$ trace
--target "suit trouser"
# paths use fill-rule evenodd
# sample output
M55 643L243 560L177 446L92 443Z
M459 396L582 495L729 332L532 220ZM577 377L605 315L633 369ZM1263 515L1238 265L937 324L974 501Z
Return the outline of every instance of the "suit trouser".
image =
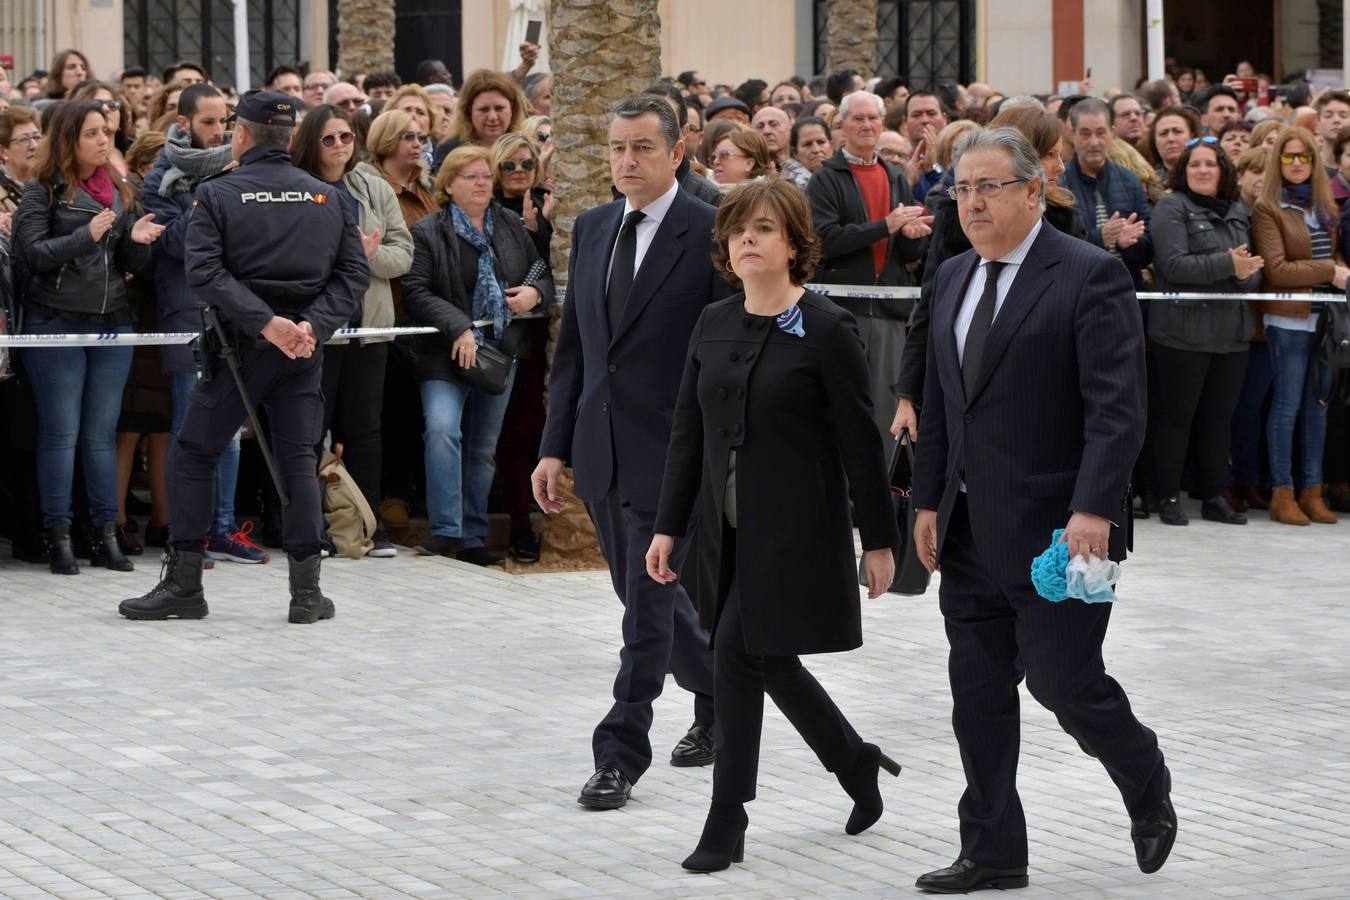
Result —
M956 502L944 541L940 601L950 647L949 674L954 704L953 723L968 784L959 804L962 846L960 856L988 866L1009 868L1027 865L1027 838L1025 820L1015 783L1020 741L1019 683L1025 675L1030 694L1055 715L1061 727L1076 740L1085 752L1099 759L1122 794L1131 819L1153 812L1165 797L1165 765L1154 733L1135 718L1123 689L1105 671L1101 650L1111 611L1110 603L1090 604L1073 599L1054 604L1036 595L1029 581L1014 592L999 587L985 569L972 535L964 496Z
M797 656L763 656L750 653L746 648L741 613L741 591L739 579L733 572L726 600L715 628L714 642L717 752L713 777L713 802L744 803L755 799L762 728L764 696L766 692L829 771L834 773L851 765L863 744L859 736L817 680L803 666ZM734 566L734 530L724 524L724 532L731 535L729 547L724 539L723 564Z
M290 360L269 344L266 348L246 347L240 349L244 383L257 407L266 411L272 448L290 503L283 510L284 546L288 554L304 557L318 552L322 541L322 512L315 453L323 422L322 347L306 359ZM218 458L245 421L245 410L237 386L224 362L215 360L211 381L199 381L189 396L188 409L174 443L173 489L170 493L170 518L174 528L173 542L176 547L200 547L210 535Z
M634 784L651 765L652 755L649 732L653 719L652 705L662 691L667 671L674 675L677 685L695 694L695 720L710 727L713 723L713 662L707 634L700 626L698 612L681 584L660 585L646 574L645 556L652 540L655 512L639 510L621 496L615 488L600 502L587 505L603 552L608 563L614 590L625 608L622 626L624 645L620 655L620 668L613 687L615 703L593 733L593 750L596 766L615 766ZM670 563L672 570L684 574L692 539L677 541Z

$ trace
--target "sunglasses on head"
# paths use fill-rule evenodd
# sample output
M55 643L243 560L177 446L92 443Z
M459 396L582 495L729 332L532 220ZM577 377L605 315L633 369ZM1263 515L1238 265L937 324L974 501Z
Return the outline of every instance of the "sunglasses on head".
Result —
M1313 159L1313 154L1307 151L1300 153L1280 153L1280 162L1285 165L1290 165L1296 162L1306 164L1310 164Z
M1200 143L1209 144L1218 144L1219 140L1215 137L1211 136L1203 136L1205 137L1193 138L1185 143L1185 148L1190 148Z
M340 143L344 147L352 144L354 139L354 133L349 131L345 131L338 134L328 134L321 137L320 142L325 148L332 148L336 146Z
M421 133L410 131L400 134L400 139L405 142L415 142L423 145L428 140L429 135L425 133Z
M503 161L500 165L501 170L508 174L514 173L518 167L522 172L532 172L535 168L535 161L531 158L527 158L518 163L514 161L510 160Z
M103 108L109 110L120 110L122 103L116 100L95 100Z

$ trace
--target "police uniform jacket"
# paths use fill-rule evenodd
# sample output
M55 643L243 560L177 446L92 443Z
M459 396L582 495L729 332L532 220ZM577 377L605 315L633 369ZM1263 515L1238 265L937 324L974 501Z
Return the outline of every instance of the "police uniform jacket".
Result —
M693 331L678 399L654 532L697 541L699 583L686 586L699 602L702 625L712 631L725 598L731 561L723 559L724 498L731 450L736 450L735 495L737 522L734 548L746 649L757 655L789 655L850 650L861 644L860 606L849 499L856 508L864 550L891 548L899 541L881 439L873 420L864 350L853 317L822 295L806 292L799 302L805 336L781 331L773 317L748 315L740 294L706 307ZM695 534L685 534L697 504L701 509Z
M472 296L466 291L462 278L460 258L460 240L455 230L450 206L424 218L413 226L414 255L411 269L401 281L404 307L417 324L437 327L439 333L418 339L414 360L419 380L457 380L460 366L451 357L452 342L472 326ZM509 287L522 284L531 267L540 257L534 241L518 216L492 201L485 214L494 216L493 246L501 276ZM554 287L551 271L546 268L543 276L534 283L541 296L540 307L553 303Z
M281 146L262 146L245 152L238 168L200 183L186 237L187 282L204 304L219 307L231 323L248 336L258 336L275 314L308 321L321 344L353 318L369 285L370 270L354 220L330 186L292 165L289 154Z

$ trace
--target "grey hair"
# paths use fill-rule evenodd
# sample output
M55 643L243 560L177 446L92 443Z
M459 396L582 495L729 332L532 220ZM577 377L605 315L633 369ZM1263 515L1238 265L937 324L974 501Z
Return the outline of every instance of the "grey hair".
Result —
M848 112L853 98L860 97L870 98L876 102L878 113L883 116L886 114L885 104L883 98L876 94L865 91L856 91L846 95L842 98L837 110L838 119L842 121L847 118Z
M680 125L670 101L663 95L638 94L629 97L620 102L613 108L611 116L611 125L615 119L634 119L647 115L655 115L658 119L660 131L667 145L668 151L673 151L680 140Z
M239 119L238 123L246 127L252 138L255 146L271 146L275 145L285 147L289 145L293 131L293 126L289 125L265 124Z
M1040 100L1033 96L1029 95L1018 95L1004 99L997 108L999 112L1017 107L1026 106L1041 110L1046 108L1044 104Z
M1082 115L1106 115L1109 124L1114 124L1114 111L1112 106L1097 98L1089 97L1081 100L1073 105L1069 112L1069 119L1072 127L1076 129Z
M441 83L434 83L423 86L423 90L429 95L438 94L445 94L453 98L458 97L453 87L447 84Z
M1039 207L1043 212L1046 204L1044 170L1036 151L1027 138L1020 130L1007 126L997 126L970 131L959 143L953 157L952 171L955 172L963 155L971 151L993 149L1006 151L1011 158L1014 177L1028 181L1039 179L1041 188L1039 196Z

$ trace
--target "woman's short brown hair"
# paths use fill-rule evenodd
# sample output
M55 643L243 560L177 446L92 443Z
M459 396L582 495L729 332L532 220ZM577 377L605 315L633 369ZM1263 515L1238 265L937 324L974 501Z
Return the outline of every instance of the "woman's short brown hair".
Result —
M788 243L796 251L789 263L788 275L794 285L806 284L820 257L820 244L814 230L810 208L803 191L794 185L775 176L743 183L727 193L718 209L714 227L715 250L713 260L717 271L733 285L740 285L740 280L730 266L729 242L733 234L742 227L761 209L767 209L781 222Z
M437 173L434 185L435 200L439 208L445 208L451 201L448 190L450 184L466 166L480 160L487 163L495 181L496 177L492 170L492 150L473 143L463 143L448 154Z
M138 172L142 169L153 166L161 152L166 140L166 133L158 131L146 131L141 133L126 151L124 157L129 169L134 172Z
M469 74L459 92L452 135L470 143L476 143L477 139L473 132L472 119L472 105L479 95L491 91L500 92L508 101L511 108L511 120L506 131L517 132L522 130L528 102L519 85L510 74L482 69Z
M1236 163L1236 171L1238 178L1250 170L1259 174L1264 174L1268 160L1268 151L1258 146L1251 146L1240 155Z
M23 124L31 124L41 129L40 121L37 113L31 107L11 106L0 113L0 144L7 145L12 142L14 129Z
M749 128L743 127L729 132L722 136L718 143L729 140L742 153L751 159L753 166L749 174L750 179L771 173L771 161L766 140L760 133ZM715 156L716 145L712 149Z

